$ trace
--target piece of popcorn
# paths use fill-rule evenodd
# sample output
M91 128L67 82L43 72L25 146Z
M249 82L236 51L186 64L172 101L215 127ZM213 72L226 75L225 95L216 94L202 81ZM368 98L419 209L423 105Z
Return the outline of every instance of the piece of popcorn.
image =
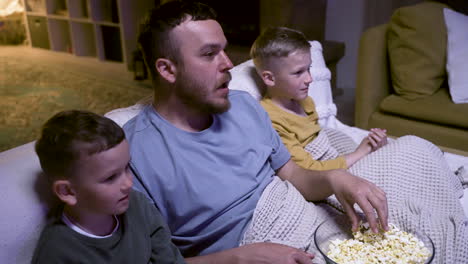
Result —
M394 225L390 223L390 228L387 232L375 234L370 230L368 225L362 224L358 232L353 233L354 239L342 240L338 239L331 241L329 248L328 257L338 263L361 264L385 263L396 264L415 264L424 263L429 256L430 252L419 239L411 234L400 230Z

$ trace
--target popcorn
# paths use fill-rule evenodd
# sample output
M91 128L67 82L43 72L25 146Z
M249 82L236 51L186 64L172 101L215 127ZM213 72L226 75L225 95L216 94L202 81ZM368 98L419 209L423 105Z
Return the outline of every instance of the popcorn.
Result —
M337 263L358 264L388 263L393 264L415 264L424 263L426 259L430 256L430 251L425 247L423 242L411 234L400 230L394 225L390 223L390 230L384 233L373 233L369 228L368 224L363 224L359 231L353 233L354 239L349 239L345 240L337 239L333 240L329 246L328 257Z

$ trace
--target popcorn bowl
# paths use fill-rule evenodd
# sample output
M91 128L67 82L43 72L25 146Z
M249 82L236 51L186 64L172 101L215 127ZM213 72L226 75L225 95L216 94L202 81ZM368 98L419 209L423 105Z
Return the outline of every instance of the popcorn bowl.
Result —
M343 262L335 262L329 254L330 248L333 247L333 243L336 239L345 240L354 238L351 229L351 223L346 215L340 215L322 222L315 231L314 236L314 242L317 248L327 263L334 264L343 264ZM429 252L427 258L417 262L406 262L409 263L416 263L424 264L431 263L433 259L435 251L434 245L431 239L426 235L419 231L407 230L404 228L400 228L400 230L411 234L424 244L424 246ZM388 251L378 255L387 258L391 258L391 252ZM404 263L402 262L392 262L391 259L380 263ZM338 253L343 256L347 254L345 252ZM371 262L354 262L357 263L373 263ZM359 253L355 254L359 256Z

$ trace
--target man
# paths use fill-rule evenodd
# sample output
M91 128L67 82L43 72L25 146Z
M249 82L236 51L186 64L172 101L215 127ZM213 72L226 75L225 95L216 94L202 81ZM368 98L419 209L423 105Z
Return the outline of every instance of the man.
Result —
M342 170L318 172L302 169L290 160L290 156L260 105L246 93L229 90L230 70L233 66L225 52L227 41L211 8L201 4L172 1L153 10L140 35L139 40L147 64L152 75L155 91L153 104L148 106L137 116L124 126L131 148L131 165L135 175L135 187L144 192L153 200L170 227L174 241L189 263L311 263L312 256L294 248L272 243L260 243L237 247L265 188L277 174L283 181L289 181L309 201L322 200L333 193L339 199L356 229L359 219L352 206L356 203L362 208L373 230L377 232L379 221L383 228L387 229L387 202L385 193L373 184Z

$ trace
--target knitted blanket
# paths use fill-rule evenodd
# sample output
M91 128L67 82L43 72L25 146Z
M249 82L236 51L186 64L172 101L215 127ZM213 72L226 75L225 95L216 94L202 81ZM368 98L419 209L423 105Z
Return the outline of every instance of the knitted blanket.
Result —
M449 168L440 149L426 140L413 136L405 136L391 142L382 148L368 155L353 165L349 171L374 183L386 192L389 206L389 222L407 230L420 230L428 235L434 243L436 249L433 263L466 263L468 258L468 222L459 201L463 191L460 180ZM251 222L245 233L241 244L265 241L275 242L306 249L316 254L315 262L324 263L312 242L313 232L322 221L339 212L331 208L343 209L334 196L327 198L327 205L306 202L295 188L289 183L276 178L265 190L258 204ZM330 159L354 151L356 144L344 134L336 130L324 129L314 141L305 148L316 159Z
M319 224L328 218L342 213L330 206L323 203L317 204L307 202L297 189L290 182L281 180L278 176L274 176L273 180L265 189L258 203L251 221L245 232L240 244L241 246L247 244L261 242L270 242L282 244L305 250L315 254L314 263L325 263L325 261L320 255L313 242L313 235Z

